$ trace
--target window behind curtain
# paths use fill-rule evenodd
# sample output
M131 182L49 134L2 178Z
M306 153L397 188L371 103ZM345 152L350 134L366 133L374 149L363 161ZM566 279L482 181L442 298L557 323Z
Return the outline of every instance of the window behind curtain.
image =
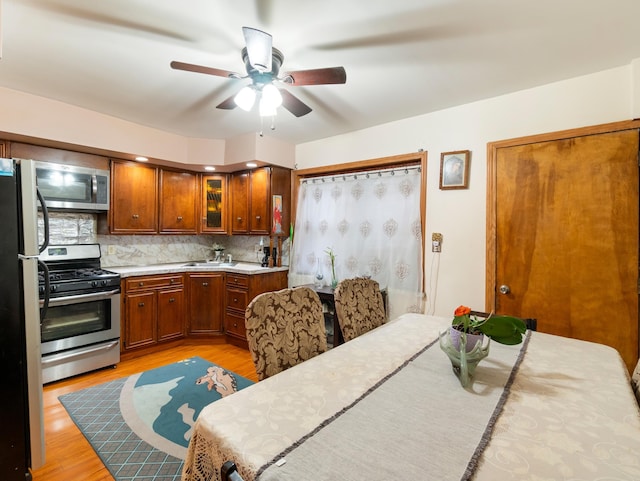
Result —
M298 202L290 266L290 286L313 282L319 264L325 286L331 284L331 265L327 250L331 249L335 255L335 267L338 280L369 275L378 281L381 287L387 289L389 318L393 319L405 312L422 312L422 229L420 217L420 169L413 167L365 173L340 174L314 179L303 179L298 192Z

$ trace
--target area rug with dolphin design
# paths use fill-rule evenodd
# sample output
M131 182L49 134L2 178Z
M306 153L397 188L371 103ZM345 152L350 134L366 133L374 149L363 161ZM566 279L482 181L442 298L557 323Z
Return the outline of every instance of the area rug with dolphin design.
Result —
M205 406L248 386L254 382L199 357L193 357L175 363L58 397L64 407L116 480L178 481L195 421Z

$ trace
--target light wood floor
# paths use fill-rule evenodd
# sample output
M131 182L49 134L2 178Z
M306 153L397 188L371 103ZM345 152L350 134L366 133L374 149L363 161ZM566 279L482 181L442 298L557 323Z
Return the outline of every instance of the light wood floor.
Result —
M205 344L191 345L179 346L133 359L123 361L115 368L109 368L46 385L44 389L44 402L46 461L45 466L32 472L34 481L93 481L106 480L110 481L114 479L71 419L62 405L58 400L58 396L175 362L193 356L198 356L213 362L246 378L257 382L257 376L248 351L228 344Z

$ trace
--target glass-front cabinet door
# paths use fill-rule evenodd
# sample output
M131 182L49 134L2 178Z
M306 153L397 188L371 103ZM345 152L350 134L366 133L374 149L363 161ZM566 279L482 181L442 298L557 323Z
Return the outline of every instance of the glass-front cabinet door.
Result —
M227 222L227 177L224 175L208 175L202 177L202 213L203 217L202 221L201 232L218 233L228 233Z

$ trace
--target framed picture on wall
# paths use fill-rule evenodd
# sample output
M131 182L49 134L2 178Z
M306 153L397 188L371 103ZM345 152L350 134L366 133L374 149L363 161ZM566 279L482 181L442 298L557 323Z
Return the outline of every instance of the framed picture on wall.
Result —
M272 195L272 202L273 207L272 218L273 222L272 229L272 234L283 234L282 221L282 211L283 207L282 202L282 195Z
M440 190L457 189L464 189L468 188L469 176L470 150L463 150L461 151L445 152L441 154L440 175Z

